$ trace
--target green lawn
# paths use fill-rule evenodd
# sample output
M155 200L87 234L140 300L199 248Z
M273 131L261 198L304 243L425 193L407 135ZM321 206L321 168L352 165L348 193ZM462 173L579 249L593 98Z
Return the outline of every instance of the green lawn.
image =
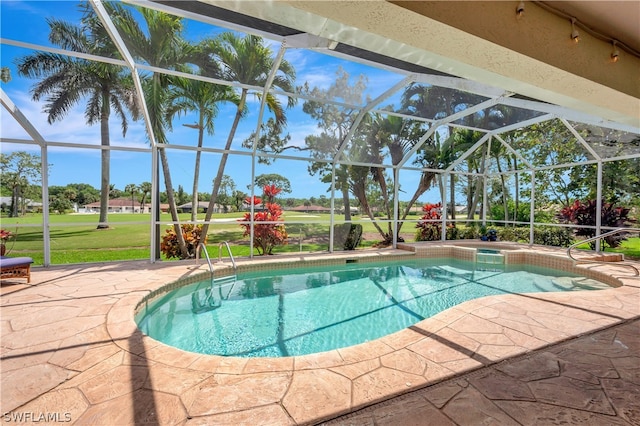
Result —
M64 264L137 259L150 259L150 237L151 231L150 214L112 214L108 216L109 229L97 230L98 215L67 215L50 215L51 264ZM328 250L330 223L330 214L309 214L294 212L286 212L284 217L289 235L289 245L277 247L274 252L324 251ZM42 214L30 214L18 218L2 218L2 227L15 233L16 237L8 242L7 247L11 256L31 256L37 265L44 262L43 243ZM229 241L234 256L246 256L250 255L249 237L242 237L242 229L236 221L243 217L243 213L213 214L214 221L209 228L207 247L210 257L218 259L219 242ZM170 228L170 214L162 214L160 222L161 233ZM374 226L368 221L361 221L365 233L376 233ZM180 221L190 221L190 214L180 214ZM375 241L363 241L364 246L371 246ZM200 214L198 219L204 219L204 214ZM223 256L227 256L226 250L222 250ZM408 224L407 229L414 231Z
M151 233L150 214L110 214L108 220L110 228L103 230L96 229L98 215L67 215L50 215L51 260L52 264L66 264L141 259L150 259L150 237ZM330 214L309 214L294 212L285 212L284 218L289 236L289 244L275 248L273 253L327 251L330 227ZM30 214L18 218L2 218L2 227L16 233L16 237L8 242L7 247L11 256L31 256L37 264L44 264L43 243L42 214ZM243 218L243 213L214 214L214 221L209 228L207 250L211 259L218 259L219 244L224 241L229 241L234 256L239 257L250 256L249 237L242 237L242 230L236 220ZM363 225L364 239L361 246L368 248L380 240L379 235L373 224L359 216L355 216L354 221ZM628 259L640 259L640 238L630 238L618 249L607 249L606 251L623 252ZM403 228L401 235L408 241L414 241L414 225L408 222ZM162 214L161 219L161 233L169 228L170 214ZM190 214L181 214L179 220L186 221L190 220ZM222 250L223 257L228 257L226 250ZM409 220L418 218L410 215ZM204 219L203 213L198 219Z
M621 246L617 248L610 248L608 247L603 251L607 252L618 253L624 253L626 259L631 259L640 260L640 237L633 237L626 240L627 241L623 241ZM590 250L589 243L577 246L578 249Z

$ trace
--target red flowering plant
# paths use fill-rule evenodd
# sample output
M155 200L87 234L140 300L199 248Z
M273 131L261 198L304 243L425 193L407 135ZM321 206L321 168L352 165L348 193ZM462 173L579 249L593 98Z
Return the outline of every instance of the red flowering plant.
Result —
M7 254L6 244L9 239L13 238L14 234L10 231L4 229L0 229L0 255L5 256L3 255Z
M6 244L7 241L13 237L13 233L10 231L4 229L0 229L0 240L1 244Z
M276 196L282 190L274 185L267 185L262 189L266 198L263 207L258 207L263 204L263 200L259 197L247 198L246 203L254 206L254 246L260 255L271 255L274 247L278 245L283 245L287 244L288 234L281 218L282 214L281 206L274 202ZM249 236L251 232L251 212L246 212L240 225L244 230L243 236Z
M430 203L426 203L422 208L424 214L416 225L417 230L416 235L416 241L436 241L441 239L442 222L441 221L442 204L438 203L434 204ZM453 224L447 226L447 239L454 239L457 234L457 230Z

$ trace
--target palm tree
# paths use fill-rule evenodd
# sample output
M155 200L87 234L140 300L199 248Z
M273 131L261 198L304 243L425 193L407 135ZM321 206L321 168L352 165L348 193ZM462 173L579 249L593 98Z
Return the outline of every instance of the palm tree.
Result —
M195 49L184 40L182 36L184 27L182 18L157 11L137 6L131 6L140 13L146 28L142 28L130 10L115 2L105 2L104 4L128 49L133 56L152 66L168 69L181 68L192 59ZM165 133L165 112L168 89L172 78L168 75L157 72L153 72L149 78L144 80L143 87L151 128L158 144L158 152L162 166L167 196L175 232L183 259L188 258L189 254L184 239L179 221L176 202L166 153L163 145L168 142Z
M141 204L141 212L144 213L144 209L147 195L151 193L152 187L152 186L150 182L144 182L142 183L141 183L138 189L142 193Z
M132 214L135 210L135 194L137 193L138 189L137 185L133 184L127 184L125 188L125 192L130 194L131 195L132 205Z
M184 126L198 129L198 149L196 155L192 193L192 207L191 220L195 221L197 217L198 203L198 187L201 151L205 129L210 136L214 134L214 120L218 112L218 102L231 102L238 106L240 99L236 92L229 86L216 85L198 80L194 80L177 77L172 80L173 86L167 97L166 120L170 130L173 118L189 111L195 111L198 115L198 123Z
M274 65L271 49L266 45L261 37L253 35L241 37L233 33L224 33L209 42L210 54L219 60L223 77L228 81L232 81L254 86L264 86ZM248 88L242 87L236 112L214 182L202 232L202 235L206 235L224 172L228 156L227 152L231 147L239 122L245 111ZM295 70L288 61L282 60L278 67L278 72L272 82L272 86L288 92L294 92ZM284 126L287 120L281 104L273 94L267 92L265 102L269 109L274 114L276 126ZM290 96L288 102L288 107L294 106L295 100Z
M33 100L38 101L45 98L44 112L48 114L48 120L50 124L65 117L72 107L87 97L85 113L87 124L92 125L99 122L101 131L101 187L99 229L108 228L107 220L110 180L110 140L109 121L112 111L117 115L121 122L122 133L125 137L128 126L127 110L134 120L138 119L139 109L131 76L121 67L110 64L90 61L47 52L38 52L20 59L17 66L19 75L42 79L31 90ZM106 57L118 56L118 52L92 10L87 12L81 26L54 19L48 20L50 30L49 39L51 43L64 49Z

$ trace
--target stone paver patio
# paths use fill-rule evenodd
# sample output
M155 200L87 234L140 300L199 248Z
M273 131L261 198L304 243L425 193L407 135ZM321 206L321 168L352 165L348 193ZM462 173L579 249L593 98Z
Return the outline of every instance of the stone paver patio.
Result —
M1 408L4 422L56 420L79 425L121 425L145 423L169 425L214 424L419 424L430 418L434 424L540 424L558 422L593 424L640 424L640 279L630 277L630 271L614 264L593 266L619 278L623 286L596 291L493 296L466 302L402 331L365 344L312 355L283 358L229 358L183 352L140 334L133 319L135 306L146 294L162 285L206 270L186 262L156 263L124 262L34 269L30 286L19 280L2 282L0 301L1 351ZM550 256L563 254L546 248Z

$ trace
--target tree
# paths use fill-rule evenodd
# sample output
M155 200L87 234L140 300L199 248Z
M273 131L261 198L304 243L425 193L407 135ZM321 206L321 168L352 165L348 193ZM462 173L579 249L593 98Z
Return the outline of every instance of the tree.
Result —
M310 135L304 138L306 147L312 151L313 157L319 160L330 160L334 158L336 149L343 143L354 123L357 116L358 109L347 105L362 105L367 82L367 78L363 75L358 76L354 83L350 84L350 76L343 68L338 68L334 82L328 89L310 88L306 82L299 90L302 94L314 98L343 100L346 105L343 106L309 99L303 103L303 111L318 121L319 135ZM350 191L348 178L349 174L348 166L344 164L337 164L334 168L328 161L318 161L311 164L308 169L311 175L318 174L324 183L330 183L335 178L336 188L341 192L345 211L345 221L351 221L349 191Z
M17 217L22 209L19 208L21 199L24 203L23 190L31 184L38 183L41 181L41 156L21 151L17 151L10 154L4 154L0 153L0 184L11 191L11 200L10 217Z
M267 186L275 186L279 188L281 193L292 193L290 180L285 177L281 175L277 174L262 174L255 177L254 182L254 186L258 187L263 188ZM248 185L248 189L252 188ZM264 193L262 197L266 196Z
M247 199L248 196L249 195L239 190L235 190L232 195L233 204L237 212L242 210L244 200Z
M209 51L211 56L219 60L222 70L222 74L227 81L232 81L255 86L265 86L275 64L270 47L266 45L261 37L253 35L241 37L233 33L223 33L217 38L209 42ZM240 95L240 101L237 106L236 113L225 146L225 151L222 156L214 182L204 224L203 231L206 235L217 197L228 157L227 152L230 148L240 120L244 113L249 88L242 87ZM288 61L283 60L279 63L271 86L292 93L294 89L295 70ZM271 93L267 93L265 101L268 108L273 114L277 125L283 127L286 123L286 117L283 108L278 99ZM294 105L294 99L289 96L288 103L289 108Z
M129 9L124 8L120 3L105 1L104 5L132 55L150 65L162 68L188 70L186 63L192 63L197 53L194 48L185 41L182 36L184 28L183 19L179 17L139 6L132 7L142 15L142 21L135 18ZM165 149L163 145L168 143L165 132L166 120L166 111L168 88L173 78L163 73L153 72L149 78L142 81L151 129L158 145L158 151L163 171L167 197L175 233L182 258L188 258L189 254L180 225L168 161Z
M69 57L56 53L38 52L21 58L18 62L18 73L24 76L41 79L31 90L33 101L45 100L44 111L48 116L49 124L63 119L74 105L87 98L85 117L89 126L100 122L101 152L101 205L98 229L107 228L108 198L108 190L110 182L110 139L109 120L113 111L120 119L123 138L126 134L128 126L127 111L134 120L138 119L139 109L131 76L120 66L83 59ZM108 57L120 57L119 53L92 8L87 5L80 26L59 20L51 19L47 21L50 29L49 40L53 45L82 53Z
M149 182L142 182L138 188L139 192L142 194L140 202L141 202L141 213L144 213L144 208L146 203L146 199L149 194L151 193L152 187L151 183Z
M167 100L168 106L166 112L167 123L171 130L173 117L194 110L198 115L198 123L191 125L184 125L198 129L198 139L194 172L192 195L192 207L191 220L195 222L197 218L198 194L198 185L201 153L200 149L203 145L203 138L205 129L209 135L214 135L214 120L218 112L218 104L222 102L232 102L237 106L240 100L236 92L229 86L216 85L198 80L175 77L172 81L173 86L169 93Z
M125 186L125 188L124 192L130 194L131 196L131 202L132 214L135 210L135 196L138 192L138 186L134 184L129 184Z
M229 205L232 204L232 198L233 194L236 189L236 185L232 178L228 175L224 175L221 182L218 197L218 204L222 206L226 213ZM204 196L203 199L210 200L210 194L206 194L206 199Z

